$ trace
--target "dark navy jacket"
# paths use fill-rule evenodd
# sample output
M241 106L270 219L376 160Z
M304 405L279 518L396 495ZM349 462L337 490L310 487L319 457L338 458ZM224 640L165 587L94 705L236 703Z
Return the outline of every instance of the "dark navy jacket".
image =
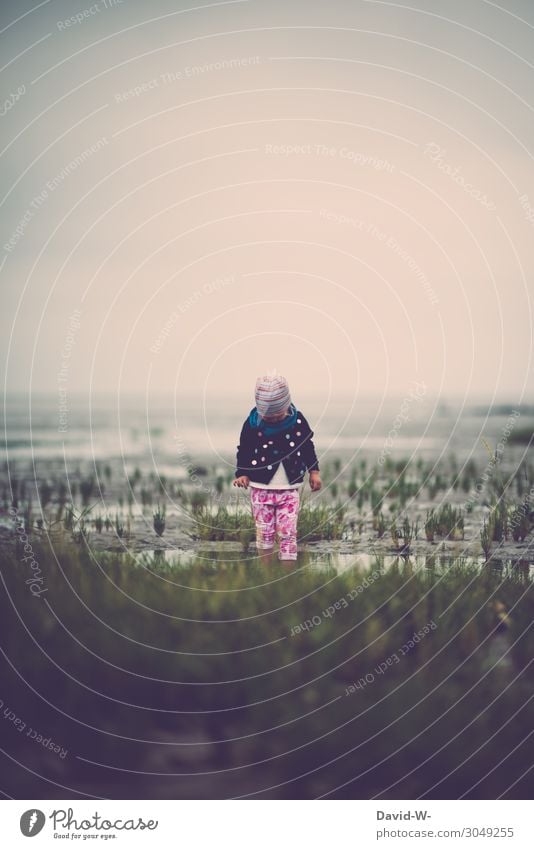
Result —
M237 465L235 476L247 475L253 482L268 484L282 462L290 484L302 483L306 471L319 470L319 465L312 439L313 433L304 415L293 407L293 416L288 417L290 424L278 430L260 421L259 427L253 427L250 421L255 421L257 414L256 408L254 408L242 427L239 444L237 448Z

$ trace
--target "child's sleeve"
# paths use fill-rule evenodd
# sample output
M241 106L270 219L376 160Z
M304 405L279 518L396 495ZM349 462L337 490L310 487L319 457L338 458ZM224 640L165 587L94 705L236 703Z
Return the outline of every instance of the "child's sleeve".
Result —
M245 421L242 427L238 444L237 449L236 465L235 476L236 478L244 475L248 476L250 471L250 467L248 464L248 451L247 451L249 439L247 438L248 434L248 421Z
M306 465L308 472L313 471L319 471L319 464L313 440L314 433L311 428L307 420L303 414L299 412L299 417L302 421L302 437L303 441L300 449Z

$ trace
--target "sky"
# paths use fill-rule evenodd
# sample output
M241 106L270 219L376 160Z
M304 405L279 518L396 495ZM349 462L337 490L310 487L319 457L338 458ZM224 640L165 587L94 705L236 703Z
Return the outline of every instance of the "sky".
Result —
M7 391L227 395L252 391L256 377L276 367L302 395L402 395L417 381L434 395L532 400L534 185L533 39L534 8L530 2L416 2L238 0L230 2L31 2L2 2L0 9L1 288L0 345Z

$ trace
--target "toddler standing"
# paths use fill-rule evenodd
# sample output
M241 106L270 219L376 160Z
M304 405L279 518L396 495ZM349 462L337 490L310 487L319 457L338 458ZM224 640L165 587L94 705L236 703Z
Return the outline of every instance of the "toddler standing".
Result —
M279 560L297 560L297 523L300 500L298 491L304 480L305 473L309 472L310 487L314 492L321 488L319 465L312 439L313 433L303 413L292 404L287 380L280 375L272 373L257 380L255 391L256 404L243 424L237 449L237 466L233 485L246 488L250 485L251 506L256 526L257 549L266 551L273 548L277 533L280 541Z

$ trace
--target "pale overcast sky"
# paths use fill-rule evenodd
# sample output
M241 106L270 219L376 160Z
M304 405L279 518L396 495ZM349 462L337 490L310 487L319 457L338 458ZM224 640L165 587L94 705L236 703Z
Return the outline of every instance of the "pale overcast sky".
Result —
M69 390L228 393L250 389L257 375L276 366L301 393L402 393L417 379L434 394L532 399L534 190L533 38L534 6L529 2L419 2L412 6L389 2L253 0L214 2L30 2L3 2L0 10L2 206L0 252L2 299L0 346L8 390L56 391L61 368Z

